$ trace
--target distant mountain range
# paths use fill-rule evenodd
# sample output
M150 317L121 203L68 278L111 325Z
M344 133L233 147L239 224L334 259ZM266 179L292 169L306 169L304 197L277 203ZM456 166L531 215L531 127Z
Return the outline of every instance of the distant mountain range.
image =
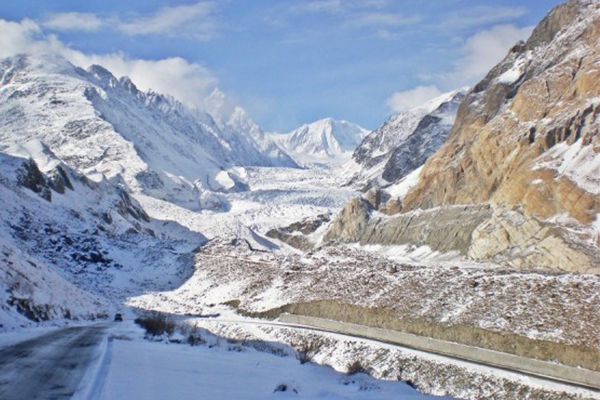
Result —
M326 118L302 126L286 134L272 134L271 137L293 156L296 161L301 164L339 164L347 161L369 131L355 124L345 121L341 121L330 118Z

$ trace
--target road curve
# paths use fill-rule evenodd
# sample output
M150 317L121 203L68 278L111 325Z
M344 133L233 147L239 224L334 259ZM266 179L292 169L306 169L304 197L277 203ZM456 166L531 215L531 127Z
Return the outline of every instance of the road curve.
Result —
M104 337L109 325L105 323L87 326L66 328L29 340L25 341L0 349L0 400L40 400L51 399L55 400L70 399L77 389L86 371L94 357L96 348Z

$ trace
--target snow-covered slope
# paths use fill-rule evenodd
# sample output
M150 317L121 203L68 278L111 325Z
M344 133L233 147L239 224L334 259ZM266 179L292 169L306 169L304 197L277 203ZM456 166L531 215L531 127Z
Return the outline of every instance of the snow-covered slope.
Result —
M427 158L437 150L443 143L451 129L455 119L458 108L465 96L467 88L463 88L442 95L410 110L394 115L378 129L369 134L355 150L351 160L344 167L355 182L384 184L396 182L423 164Z
M204 192L240 190L244 188L243 178L233 166L249 166L294 165L293 161L282 152L277 152L278 148L239 107L225 125L221 125L206 112L189 109L172 99L155 93L141 93L127 77L118 79L101 66L93 66L85 71L56 56L17 56L0 62L0 149L37 138L41 140L57 157L76 170L97 181L120 175L130 189L137 193L143 193L194 209L205 207L202 200Z
M338 164L347 161L353 152L367 134L367 130L355 124L345 121L338 121L331 118L326 118L303 126L287 134L273 134L272 137L276 139L296 160L303 164L319 163L328 164Z
M115 236L149 233L149 220L143 211L119 186L118 179L95 183L75 173L55 158L51 152L38 141L34 141L7 150L12 154L0 152L0 283L0 330L48 319L70 319L91 318L109 312L109 303L103 293L107 286L116 284L114 274L122 270L129 270L135 263L119 255L125 247L116 246Z

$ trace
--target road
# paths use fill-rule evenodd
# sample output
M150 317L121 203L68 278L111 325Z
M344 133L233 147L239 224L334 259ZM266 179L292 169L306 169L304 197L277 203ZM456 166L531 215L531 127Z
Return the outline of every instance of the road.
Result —
M97 347L105 336L109 324L104 323L89 326L75 327L63 329L0 349L0 400L70 399L77 389L88 367L95 357Z
M63 329L0 349L0 400L34 400L51 399L55 400L70 399L78 390L83 377L98 353L97 348L106 336L110 323L99 324ZM253 321L231 321L216 318L207 320L222 323L245 323L255 325L275 325L298 329L316 330L340 334L352 337L373 339L435 354L439 354L493 368L499 368L577 386L599 390L600 373L534 360L524 359L510 355L424 338L362 326L314 318L286 315L282 315L279 322Z

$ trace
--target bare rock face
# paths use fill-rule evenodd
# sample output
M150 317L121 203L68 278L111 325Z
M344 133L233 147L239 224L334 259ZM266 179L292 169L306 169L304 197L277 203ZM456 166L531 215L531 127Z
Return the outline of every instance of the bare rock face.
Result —
M332 228L325 237L325 241L335 239L345 242L358 242L363 245L373 244L388 245L397 245L408 244L416 246L429 246L433 251L448 252L455 251L466 256L471 245L472 234L477 228L481 224L491 217L492 211L489 206L465 206L445 207L405 214L401 214L390 217L379 215L365 220L371 207L365 199L357 198L350 202L335 221Z
M319 229L320 227L329 222L331 218L331 214L321 214L313 218L308 218L291 224L285 227L276 228L269 230L266 234L267 237L277 239L295 248L306 251L312 250L315 245L310 239L309 236Z
M557 225L539 220L533 217L528 217L514 211L497 209L492 217L476 228L472 235L472 240L468 252L469 257L476 260L488 260L518 268L533 266L559 269L570 272L580 272L600 274L600 254L592 249L583 242L578 242Z
M460 108L456 122L447 142L425 165L418 185L410 191L404 200L405 210L455 204L476 204L485 202L521 207L526 215L536 215L543 219L565 213L583 224L588 224L595 220L600 210L600 103L596 100L600 95L600 70L596 67L600 59L600 2L585 0L573 0L555 8L540 24L527 42L516 45L504 60L489 73L467 96Z
M520 269L535 268L548 268L571 272L600 274L600 254L588 243L596 238L584 235L574 235L559 224L540 220L506 208L487 205L445 206L399 214L393 212L393 206L389 205L392 200L380 205L377 213L369 213L374 210L369 200L358 198L351 202L337 218L325 238L325 242L334 240L365 245L409 245L418 247L425 246L436 252L447 253L455 253L477 261L488 261Z
M371 206L374 209L378 209L385 203L389 200L390 196L385 192L378 188L372 188L366 192L363 197Z
M50 188L45 177L39 169L36 163L32 160L29 160L23 163L18 179L18 184L34 192L47 201L51 201L52 196Z
M369 225L371 215L373 208L370 202L360 197L350 201L340 213L327 233L324 238L324 242L334 241L351 242L357 242Z
M378 210L379 211L384 214L392 216L393 215L399 214L402 210L402 203L400 199L396 198L390 198L390 199L380 206Z
M462 88L451 92L447 93L406 111L393 115L380 127L366 136L354 152L352 158L358 169L350 180L349 184L360 185L365 190L375 187L382 187L399 181L407 175L424 164L427 158L440 148L451 130L456 117L459 106L464 99L468 88Z
M459 107L466 95L466 90L461 89L452 95L435 110L424 117L418 124L414 131L399 145L392 151L382 173L382 178L388 182L396 182L404 177L425 163L426 160L441 147L452 127Z
M74 190L73 186L68 175L68 174L62 166L58 165L55 169L47 173L48 177L48 182L51 189L58 193L63 194L65 193L66 189Z

